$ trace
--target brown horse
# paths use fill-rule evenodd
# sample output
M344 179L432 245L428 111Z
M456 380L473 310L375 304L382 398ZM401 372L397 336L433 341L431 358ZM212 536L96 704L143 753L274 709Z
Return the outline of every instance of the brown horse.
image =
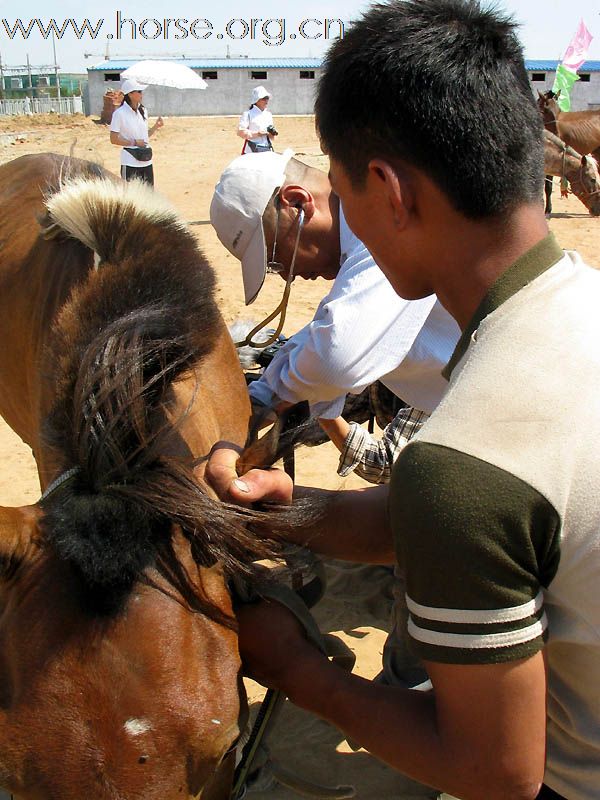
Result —
M600 110L594 110L574 112L562 112L557 102L560 92L556 93L549 91L542 93L538 91L538 107L542 115L545 128L558 137L577 152L583 155L591 154L600 160Z
M261 555L244 522L253 514L219 504L203 481L203 458L220 438L244 445L250 411L242 373L231 341L214 301L214 276L188 230L167 203L141 184L118 182L90 163L44 155L23 157L0 167L0 413L34 451L45 494L39 503L23 508L0 508L0 787L30 800L168 800L202 796L203 800L230 797L232 757L227 755L238 736L241 696L237 642L225 573L247 571L248 554Z
M582 156L546 129L544 147L544 168L546 176L557 176L568 181L570 185L572 193L582 202L592 215L600 217L600 177L596 160L593 156ZM546 182L546 214L550 214L552 210L550 193Z
M542 116L545 129L556 136L566 144L582 155L592 154L600 161L600 111L562 112L556 99L560 96L560 90L556 93L550 90L544 93L538 91L538 107ZM552 173L547 173L545 186L546 202L546 214L551 213L552 180L549 176Z

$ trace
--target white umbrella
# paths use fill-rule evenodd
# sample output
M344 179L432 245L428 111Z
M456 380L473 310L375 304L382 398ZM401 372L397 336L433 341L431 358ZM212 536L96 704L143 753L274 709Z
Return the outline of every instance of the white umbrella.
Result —
M121 80L134 79L142 84L155 85L181 89L207 89L207 83L189 67L180 63L158 60L144 60L136 63L121 73Z

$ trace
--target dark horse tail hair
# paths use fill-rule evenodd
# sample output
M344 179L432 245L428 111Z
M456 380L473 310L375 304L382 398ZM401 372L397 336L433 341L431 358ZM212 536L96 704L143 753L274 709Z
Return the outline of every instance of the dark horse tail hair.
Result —
M173 382L194 375L194 367L213 348L217 336L226 333L214 301L214 275L192 237L171 211L152 217L152 194L134 186L134 201L125 185L79 179L52 195L47 203L51 223L94 249L102 259L98 270L72 292L56 323L51 349L57 367L56 402L43 427L47 444L63 458L63 469L77 467L76 477L43 502L45 538L69 562L80 579L85 605L97 614L112 614L122 607L135 581L154 565L181 594L186 603L223 624L233 625L188 579L172 548L173 525L179 525L189 540L195 562L209 566L219 561L227 574L249 574L251 560L273 554L273 545L261 541L247 529L247 522L263 516L210 499L194 476L192 460L169 456L179 427L173 418Z

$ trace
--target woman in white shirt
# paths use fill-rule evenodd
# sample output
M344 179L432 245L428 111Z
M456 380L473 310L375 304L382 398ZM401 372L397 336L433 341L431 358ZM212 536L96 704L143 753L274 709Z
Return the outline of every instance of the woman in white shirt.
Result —
M251 152L266 152L273 150L272 139L278 134L273 124L273 118L271 112L266 109L271 95L263 85L253 88L252 97L252 104L248 110L243 112L240 118L238 128L238 135L245 140L242 153Z
M163 118L159 116L152 128L148 129L147 112L141 102L142 94L146 87L134 80L128 79L122 82L121 90L124 95L124 103L114 111L111 122L110 137L111 143L121 147L121 177L127 181L138 178L154 186L154 179L152 163L152 149L148 147L149 137L164 125Z

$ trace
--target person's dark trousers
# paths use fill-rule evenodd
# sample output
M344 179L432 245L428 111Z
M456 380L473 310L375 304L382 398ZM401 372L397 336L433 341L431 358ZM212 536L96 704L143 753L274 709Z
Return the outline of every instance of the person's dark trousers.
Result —
M125 166L121 165L121 176L125 181L137 180L141 180L154 187L153 165L142 167L135 167Z

